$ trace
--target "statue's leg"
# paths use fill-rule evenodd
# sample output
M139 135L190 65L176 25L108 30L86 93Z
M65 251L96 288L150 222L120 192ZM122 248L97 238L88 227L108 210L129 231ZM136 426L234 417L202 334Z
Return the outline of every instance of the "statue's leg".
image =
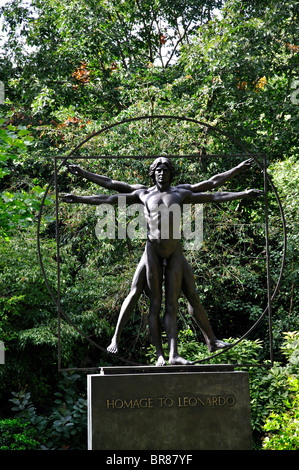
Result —
M146 281L146 254L144 253L136 269L131 286L130 292L124 301L122 305L114 335L109 346L108 345L107 351L113 353L117 353L121 333L133 313L135 307L145 287Z
M194 275L187 261L183 255L182 256L183 277L182 284L182 290L184 294L188 301L188 309L190 314L194 320L201 330L205 340L208 348L210 352L223 348L230 346L230 344L224 342L217 339L212 329L206 312L200 301L196 288L194 279Z
M191 362L179 356L177 347L178 345L178 330L177 325L178 301L181 290L182 282L182 260L181 247L178 246L177 250L173 253L171 257L167 259L167 263L165 269L165 308L164 325L168 339L169 353L169 364L173 365L176 364L183 365L192 364Z
M150 300L149 319L149 328L153 344L156 349L157 361L156 365L160 366L165 365L165 361L163 352L162 343L161 330L160 313L162 298L162 291L163 271L162 260L160 259L151 243L148 241L145 252L146 256L146 282L147 294Z

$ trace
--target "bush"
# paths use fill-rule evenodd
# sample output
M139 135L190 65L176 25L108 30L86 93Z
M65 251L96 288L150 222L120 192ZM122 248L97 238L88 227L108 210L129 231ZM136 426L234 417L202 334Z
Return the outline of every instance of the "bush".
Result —
M74 384L80 375L63 373L62 380L59 384L59 390L55 394L55 399L50 413L46 416L39 415L33 404L30 400L30 392L13 393L14 398L10 400L14 405L11 409L17 413L17 420L25 420L29 430L41 436L42 442L42 449L47 450L56 450L60 449L69 450L78 450L86 449L87 411L85 398L79 396Z
M0 450L37 450L41 449L41 444L40 440L38 436L38 431L31 426L31 423L25 421L21 418L16 418L12 419L8 419L0 420Z
M250 341L245 339L232 348L223 352L217 356L211 358L207 363L216 364L257 364L259 361L258 355L260 350L263 348L260 340ZM188 329L179 331L178 354L192 362L199 362L214 355L216 353L209 353L205 344L198 342L196 335L191 329ZM156 363L156 355L154 346L150 344L147 353L150 363ZM229 338L225 338L224 341L228 343L234 343L239 339ZM168 353L167 348L167 341L163 346L165 357L167 358ZM166 336L163 332L163 337L166 338Z
M279 413L270 413L263 428L268 434L263 440L263 449L270 450L299 450L299 382L297 377L289 377L289 388L291 395L289 399L285 403L286 411ZM292 397L292 391L294 395Z
M284 334L284 341L281 349L288 361L287 365L283 369L285 376L285 380L283 385L284 393L284 398L281 402L280 406L273 406L270 413L265 422L263 429L267 434L263 441L263 449L272 450L294 450L299 449L299 381L298 376L299 354L299 332L289 332Z

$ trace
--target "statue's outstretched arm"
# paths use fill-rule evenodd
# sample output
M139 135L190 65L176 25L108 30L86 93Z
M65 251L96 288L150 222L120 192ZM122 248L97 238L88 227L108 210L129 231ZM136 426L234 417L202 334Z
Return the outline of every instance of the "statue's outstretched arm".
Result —
M240 192L226 192L204 193L193 193L191 192L184 202L195 203L215 202L220 203L234 200L239 199L243 199L248 198L255 199L263 195L263 191L255 189L250 189Z
M88 196L79 196L72 194L61 194L59 197L62 202L71 203L80 203L92 205L99 205L104 204L117 205L120 197L122 200L122 204L124 203L128 204L132 204L140 202L139 196L135 193L131 193L119 195L108 195L104 194Z
M71 173L77 176L80 176L101 186L108 189L115 190L121 193L130 193L138 189L145 189L146 187L142 185L131 185L125 182L112 180L110 177L108 177L89 172L76 165L72 164L66 164L67 167Z
M199 192L208 191L214 189L218 187L235 176L239 174L243 173L248 170L251 166L253 160L252 158L244 161L235 167L225 172L216 175L207 180L201 182L196 184L191 185L185 184L187 185L177 185L181 188L187 189L195 193Z

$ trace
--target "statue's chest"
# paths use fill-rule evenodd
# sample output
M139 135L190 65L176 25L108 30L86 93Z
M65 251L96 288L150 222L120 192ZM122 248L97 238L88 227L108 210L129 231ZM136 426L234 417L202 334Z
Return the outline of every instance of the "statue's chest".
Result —
M178 204L181 205L182 199L178 192L172 191L173 192L157 193L148 196L145 202L146 202L146 206L149 211L156 211L159 206L163 206L169 208L174 204Z

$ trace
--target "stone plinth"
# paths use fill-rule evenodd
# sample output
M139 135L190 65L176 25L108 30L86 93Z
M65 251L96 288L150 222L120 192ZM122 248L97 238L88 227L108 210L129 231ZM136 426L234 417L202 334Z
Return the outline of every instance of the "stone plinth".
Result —
M188 366L144 367L114 367L101 369L101 373L88 376L88 449L93 450L251 450L250 398L248 373L235 371L229 366Z

